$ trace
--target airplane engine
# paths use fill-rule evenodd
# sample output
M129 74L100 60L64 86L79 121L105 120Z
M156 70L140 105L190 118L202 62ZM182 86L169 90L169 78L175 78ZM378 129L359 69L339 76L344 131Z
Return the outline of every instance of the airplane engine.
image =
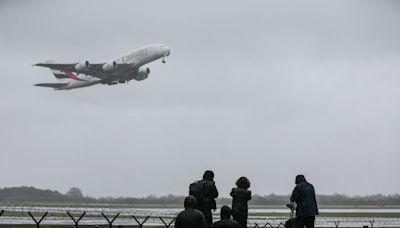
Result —
M137 75L134 79L138 81L144 80L144 79L148 78L149 72L150 74L150 69L148 68L140 68L138 71Z
M117 65L116 61L112 61L112 62L105 63L102 67L104 71L110 72L115 70L117 69Z
M89 69L90 68L90 64L89 61L83 61L79 62L79 63L75 65L75 69L78 71L84 71Z

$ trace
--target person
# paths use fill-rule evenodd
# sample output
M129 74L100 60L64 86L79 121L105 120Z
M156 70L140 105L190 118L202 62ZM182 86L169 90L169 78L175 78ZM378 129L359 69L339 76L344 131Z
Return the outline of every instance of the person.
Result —
M213 223L212 228L241 228L241 225L236 221L231 219L231 209L227 206L225 205L221 207L220 214L220 221Z
M246 228L247 226L248 210L248 202L251 198L251 192L252 191L248 190L250 186L250 181L245 177L240 177L236 182L236 188L233 188L230 194L233 198L232 203L232 213L233 219L237 221L242 226L240 227Z
M297 175L295 181L296 186L294 189L290 199L291 202L295 202L297 204L296 213L296 228L303 228L304 226L307 228L314 228L315 216L318 215L318 209L315 195L315 191L313 185L307 182L304 175Z
M187 196L184 201L184 206L185 210L184 210L177 215L175 222L175 228L206 228L206 223L205 218L202 212L196 209L195 210L196 202L196 198L193 196Z
M193 195L197 200L197 204L196 208L203 213L206 220L207 227L210 228L212 224L212 214L211 210L216 210L216 202L215 200L218 196L218 191L215 184L214 179L214 173L210 170L206 170L203 176L203 179L190 184L189 189L189 195Z

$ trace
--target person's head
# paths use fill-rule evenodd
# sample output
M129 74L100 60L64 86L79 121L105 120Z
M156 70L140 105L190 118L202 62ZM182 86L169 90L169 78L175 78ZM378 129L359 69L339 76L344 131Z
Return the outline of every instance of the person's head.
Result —
M231 211L230 207L229 207L225 205L221 207L220 214L221 220L224 219L230 219L231 215Z
M297 175L295 180L295 184L297 185L303 182L306 182L306 180L304 176L305 175Z
M195 208L196 203L196 199L195 197L190 195L191 196L187 196L184 200L184 208L187 209L191 209Z
M203 176L203 178L209 180L213 181L214 177L214 175L213 171L209 170L206 170Z
M248 178L241 176L243 177L241 177L236 181L236 185L238 188L247 189L250 187L250 180L249 182Z

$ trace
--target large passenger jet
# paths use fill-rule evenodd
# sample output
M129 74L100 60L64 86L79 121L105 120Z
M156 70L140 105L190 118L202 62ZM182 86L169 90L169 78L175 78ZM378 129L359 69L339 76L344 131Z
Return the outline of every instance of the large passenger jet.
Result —
M97 63L93 64L86 60L77 63L67 64L56 63L52 61L47 61L44 63L35 64L34 66L40 66L49 68L57 79L59 83L43 83L35 84L35 86L48 87L52 88L55 90L67 90L90 86L97 84L105 84L112 85L120 83L125 83L133 79L140 81L146 79L150 73L150 69L142 66L158 59L162 59L162 63L166 63L164 58L170 54L170 47L160 44L151 44L138 49L128 54L104 63Z

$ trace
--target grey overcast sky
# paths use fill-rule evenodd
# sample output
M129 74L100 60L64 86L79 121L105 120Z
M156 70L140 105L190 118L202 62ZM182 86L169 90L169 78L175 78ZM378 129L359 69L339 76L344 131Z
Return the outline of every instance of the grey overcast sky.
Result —
M138 196L174 194L187 195L189 183L201 177L205 169L214 169L217 186L223 196L227 196L237 177L244 175L250 178L253 192L261 194L287 194L291 192L296 174L303 173L320 194L342 193L349 194L399 193L400 153L400 2L391 1L112 1L0 1L0 60L1 68L0 99L0 187L15 186L32 186L64 192L75 185L89 196ZM59 91L31 86L36 83L56 81L48 69L30 66L48 59L64 62L82 61L103 62L150 43L162 43L171 46L171 55L164 66L160 61L149 64L151 74L147 80L114 86L101 85L69 91Z

